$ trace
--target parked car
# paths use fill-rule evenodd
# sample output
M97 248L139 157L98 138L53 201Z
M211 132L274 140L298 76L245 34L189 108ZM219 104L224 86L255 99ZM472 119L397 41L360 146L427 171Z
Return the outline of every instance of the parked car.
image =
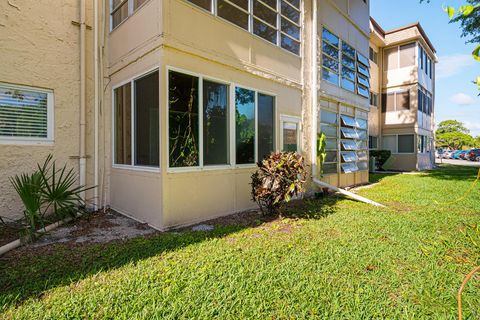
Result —
M466 155L467 160L474 161L480 161L480 149L473 149Z
M443 153L443 158L446 159L452 159L453 152L454 153L458 150L445 150L444 155Z
M452 153L451 159L459 159L459 156L462 151L463 150L458 150L460 151L456 151Z
M467 160L467 154L472 150L464 150L459 154L459 158L463 160Z

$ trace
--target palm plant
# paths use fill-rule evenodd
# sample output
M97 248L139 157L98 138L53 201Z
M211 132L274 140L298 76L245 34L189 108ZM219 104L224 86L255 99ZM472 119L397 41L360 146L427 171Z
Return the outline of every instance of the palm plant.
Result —
M58 170L51 154L46 159L43 165L37 165L37 170L31 174L20 174L10 178L12 184L19 196L25 208L24 213L25 222L21 231L27 236L27 240L31 240L38 236L36 229L45 228L45 221L48 216L53 215L57 221L68 217L75 218L79 212L85 212L85 202L81 195L85 191L95 187L76 186L76 176L73 169L67 170L66 164Z

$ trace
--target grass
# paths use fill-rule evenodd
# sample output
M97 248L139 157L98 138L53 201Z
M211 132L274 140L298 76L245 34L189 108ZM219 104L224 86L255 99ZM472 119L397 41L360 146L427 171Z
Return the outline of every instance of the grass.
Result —
M287 218L247 228L239 225L221 226L210 232L174 232L117 243L72 247L56 245L45 255L12 255L0 260L0 318L31 319L82 319L86 318L153 319L454 319L456 314L456 293L464 275L480 262L480 186L461 203L445 204L463 195L477 175L474 168L446 166L433 172L410 175L376 175L371 177L378 185L360 190L360 194L387 205L389 209L382 209L344 199L307 200L304 206L291 209ZM464 316L470 319L480 319L480 278L475 277L464 292Z

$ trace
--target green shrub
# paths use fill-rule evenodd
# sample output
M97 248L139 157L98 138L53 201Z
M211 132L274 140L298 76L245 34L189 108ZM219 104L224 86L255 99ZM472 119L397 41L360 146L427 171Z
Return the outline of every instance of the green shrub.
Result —
M37 165L37 170L30 174L20 174L10 178L11 183L18 194L24 206L24 220L21 225L20 230L20 235L24 240L29 241L34 239L38 236L37 230L44 227L47 221L47 216L52 216L57 220L61 220L68 216L75 218L78 213L85 210L85 201L80 197L81 193L92 188L86 188L83 186L76 186L76 176L73 169L67 170L66 164L58 170L52 156L49 155L42 166Z
M381 169L382 167L390 157L391 155L391 151L389 150L371 150L370 153L370 157L375 157L377 162L377 166Z
M279 213L282 206L291 200L291 198L299 194L304 191L304 186L306 179L305 159L299 154L295 152L280 152L274 153L267 157L262 161L258 163L258 170L251 176L252 182L251 181L252 191L251 189L252 200L258 204L263 214L274 214Z

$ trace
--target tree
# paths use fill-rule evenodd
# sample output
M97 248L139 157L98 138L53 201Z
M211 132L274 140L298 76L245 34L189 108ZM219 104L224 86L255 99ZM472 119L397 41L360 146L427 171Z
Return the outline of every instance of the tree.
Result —
M475 139L475 146L476 148L480 148L480 136L477 136Z
M436 143L437 147L445 147L443 148L449 147L458 150L462 149L464 146L469 147L474 146L476 142L474 138L468 134L461 132L445 132L443 133L437 134L436 139Z
M472 54L474 58L479 62L480 60L480 0L466 0L467 4L460 6L458 10L451 6L444 7L444 11L448 14L451 23L459 22L461 26L462 30L462 37L472 37L466 43L476 43L477 45ZM480 75L473 82L477 85L480 91ZM430 0L420 0L420 3L425 2L430 2Z
M464 125L463 123L455 120L447 120L440 122L440 123L436 132L437 136L439 134L453 132L460 132L465 134L469 134L470 132Z

